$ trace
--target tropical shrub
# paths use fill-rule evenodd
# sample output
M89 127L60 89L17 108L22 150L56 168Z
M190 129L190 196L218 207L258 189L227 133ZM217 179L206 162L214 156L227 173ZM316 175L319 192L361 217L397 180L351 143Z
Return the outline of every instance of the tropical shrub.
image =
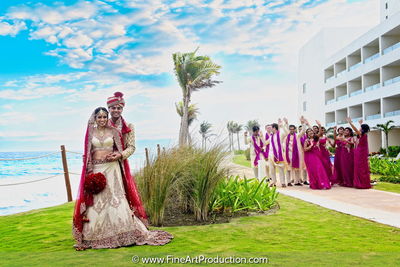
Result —
M371 173L380 174L384 176L391 177L400 177L400 162L393 159L383 158L375 158L371 157L369 160Z
M391 157L397 157L397 156L400 152L400 146L389 146L388 149L388 156Z
M224 180L218 185L216 192L215 197L210 204L211 205L210 209L214 211L223 212L232 212L232 213L240 211L264 211L269 210L272 206L276 204L276 199L278 194L275 187L269 187L265 180L259 181L256 179L240 179L240 176L233 177L232 176Z
M379 180L383 182L387 182L392 183L400 184L400 177L392 177L382 176L384 177L380 177Z

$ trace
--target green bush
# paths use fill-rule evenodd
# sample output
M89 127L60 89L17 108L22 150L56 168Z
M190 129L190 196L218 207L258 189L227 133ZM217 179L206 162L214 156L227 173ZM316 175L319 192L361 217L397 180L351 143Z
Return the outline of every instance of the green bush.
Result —
M336 148L334 147L328 147L328 149L331 154L335 154Z
M379 181L392 183L399 184L400 184L400 177L392 177L382 176L384 177L380 177L379 180Z
M235 212L243 210L248 211L265 211L271 208L276 203L276 199L278 194L275 187L269 187L268 183L265 182L265 179L260 182L256 179L242 179L238 176L234 177L230 177L224 180L218 185L214 200L209 204L211 205L210 209L217 211L224 211Z
M246 160L250 160L249 161L251 160L250 155L250 148L247 148L245 151Z
M381 147L379 150L379 154L384 154L385 156L386 152L386 149Z
M388 149L388 156L391 157L397 157L397 156L400 152L400 146L389 146Z
M371 157L369 160L371 173L380 174L384 176L391 177L400 177L400 162L397 161L393 159L387 158L377 158Z

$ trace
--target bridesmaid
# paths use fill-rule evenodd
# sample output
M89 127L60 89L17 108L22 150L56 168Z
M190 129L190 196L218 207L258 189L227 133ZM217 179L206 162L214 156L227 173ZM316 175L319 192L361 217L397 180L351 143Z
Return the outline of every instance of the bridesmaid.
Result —
M359 121L361 128L360 130L355 127L351 120L351 118L347 118L347 120L355 132L357 139L356 146L354 150L354 176L353 187L360 189L367 189L371 188L370 174L370 170L368 157L369 153L368 148L368 137L367 135L370 130L370 128L367 124L363 124L363 120Z
M343 134L344 132L344 128L342 127L337 128L335 125L334 130L334 144L333 144L335 148L334 167L333 178L333 184L338 184L342 186L343 186L343 182L342 165L343 152L345 143L344 142L344 138Z
M353 131L350 127L346 127L344 133L344 147L342 151L341 170L343 177L343 186L348 187L353 187L354 173L354 148L355 140L353 135Z
M320 121L316 121L319 127L319 133L318 131L319 139L319 146L320 148L321 160L324 166L330 182L332 186L334 183L332 169L332 164L330 160L330 153L326 146L327 146L327 141L328 139L326 135L326 130L323 126L322 128Z
M306 132L308 138L305 140L304 147L304 160L306 165L310 186L311 189L330 189L331 187L329 179L324 166L321 160L320 148L319 147L318 136L314 134L313 130L309 128Z

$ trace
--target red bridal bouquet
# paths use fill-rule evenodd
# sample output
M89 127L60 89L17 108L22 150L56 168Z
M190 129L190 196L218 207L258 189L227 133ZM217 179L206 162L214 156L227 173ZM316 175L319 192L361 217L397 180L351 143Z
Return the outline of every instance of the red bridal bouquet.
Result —
M91 194L97 194L99 193L105 188L106 184L106 177L101 173L92 173L88 175L87 174L85 181L84 187L86 192L90 193Z

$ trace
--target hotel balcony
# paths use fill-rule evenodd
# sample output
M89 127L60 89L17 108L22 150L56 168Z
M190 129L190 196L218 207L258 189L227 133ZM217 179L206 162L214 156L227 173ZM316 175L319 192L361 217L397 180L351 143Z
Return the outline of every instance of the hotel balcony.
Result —
M369 120L380 119L381 117L381 104L379 99L376 100L364 103L364 108L365 120Z
M335 112L333 111L331 112L329 112L325 113L325 117L326 125L327 128L332 127L336 125L335 118Z
M400 116L400 94L398 95L397 95L385 98L382 99L383 105L383 114L385 118L387 118L395 116Z
M342 76L347 70L346 66L347 66L346 62L346 58L345 58L341 60L334 65L335 74L337 74L334 76L338 77Z
M337 102L338 101L343 100L348 98L347 87L347 83L343 83L345 84L342 84L336 87L335 92Z
M377 89L381 87L380 72L379 68L375 70L370 72L362 76L364 88L365 93L366 92L371 91Z
M362 48L363 56L363 62L366 63L370 62L374 60L380 56L380 51L379 40L377 37L376 39L368 44Z
M334 74L334 67L333 65L329 67L330 68L325 69L324 73L325 75L325 82L327 82L335 77Z
M382 54L387 54L399 48L400 48L400 26L399 26L384 34L381 38L382 50Z
M363 93L362 84L362 78L360 77L357 78L348 82L348 88L350 98L355 96Z
M336 112L336 120L337 124L345 124L347 123L346 118L348 117L347 108L342 109L338 110Z
M334 88L330 89L325 92L325 101L326 105L333 103L336 101L335 98L335 93Z
M400 82L400 60L392 63L383 67L382 70L382 78L384 86L387 86L395 83Z
M359 49L347 57L348 68L348 72L349 71L353 70L361 66L363 62L362 63L361 54L361 49Z
M360 105L350 106L349 109L349 117L351 117L354 123L355 122L356 122L363 118L363 113L362 104L358 104Z

